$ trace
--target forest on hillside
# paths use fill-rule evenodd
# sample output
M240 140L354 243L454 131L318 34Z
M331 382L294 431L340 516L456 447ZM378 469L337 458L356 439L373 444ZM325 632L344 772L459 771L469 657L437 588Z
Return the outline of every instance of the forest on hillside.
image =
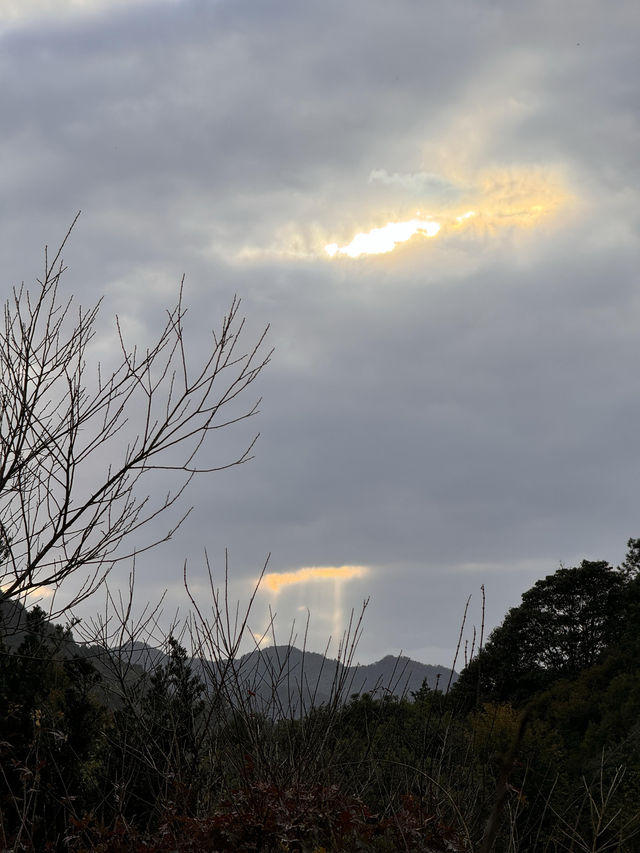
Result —
M284 706L276 685L291 677L286 658L273 677L272 703L247 688L230 656L205 679L175 636L166 637L165 655L147 670L132 661L131 650L74 644L71 629L52 625L38 606L25 613L19 629L5 616L0 657L0 843L5 850L202 851L448 851L636 851L640 843L640 540L630 540L627 560L616 568L601 560L559 570L536 583L490 635L449 690L427 686L402 697L382 692L345 695L348 684L335 677L329 699L300 713ZM347 659L353 652L352 642L343 649Z

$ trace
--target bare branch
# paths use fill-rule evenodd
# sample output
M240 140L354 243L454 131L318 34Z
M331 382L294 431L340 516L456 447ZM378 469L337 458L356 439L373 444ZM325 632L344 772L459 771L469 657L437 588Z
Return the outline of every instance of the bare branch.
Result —
M120 357L110 373L97 363L95 375L88 377L87 360L100 304L72 312L72 299L62 299L58 289L65 267L61 255L76 222L77 216L51 261L46 248L44 277L30 290L23 285L14 289L4 308L4 321L0 327L0 586L5 596L21 598L42 586L56 588L73 573L83 578L81 597L89 596L103 581L114 564L170 539L189 512L177 506L193 476L239 465L251 458L257 435L236 455L215 465L199 462L206 439L213 431L232 427L257 414L259 401L238 409L238 401L270 360L271 353L264 349L266 331L245 352L240 351L244 320L239 316L240 300L235 296L218 330L212 331L210 346L201 359L187 349L184 326L183 279L179 286L178 298L156 340L147 348L128 345L119 318L115 318ZM162 496L149 480L152 472L171 471L178 475L174 489ZM142 537L144 527L178 509L163 531Z

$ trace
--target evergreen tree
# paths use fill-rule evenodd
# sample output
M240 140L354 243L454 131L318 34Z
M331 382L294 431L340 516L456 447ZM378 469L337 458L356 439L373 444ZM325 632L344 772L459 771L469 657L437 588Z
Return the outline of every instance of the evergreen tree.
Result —
M464 670L454 688L454 695L469 706L483 699L521 704L559 678L573 677L599 660L603 652L621 637L629 582L626 573L613 569L606 561L584 561L577 567L560 569L538 582L522 596L522 603L509 611L502 624L492 632L485 646Z

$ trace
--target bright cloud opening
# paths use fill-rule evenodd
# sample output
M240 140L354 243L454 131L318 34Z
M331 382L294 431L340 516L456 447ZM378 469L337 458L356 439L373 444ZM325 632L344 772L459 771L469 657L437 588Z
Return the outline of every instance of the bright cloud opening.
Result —
M318 567L309 567L287 572L272 572L265 575L262 582L263 586L273 592L278 593L285 587L309 582L324 581L341 581L364 577L368 572L368 568L364 566L345 566L336 567L332 566Z
M284 589L293 586L300 586L322 582L324 603L319 608L329 620L332 627L332 638L339 638L344 628L343 590L345 583L351 580L365 577L369 572L369 568L365 566L342 565L344 566L327 566L305 567L297 570L284 572L272 572L265 575L262 581L262 587L277 595ZM254 633L254 641L260 646L268 642L267 638L268 630L260 635ZM331 597L327 599L327 592Z
M335 243L325 246L325 251L332 257L338 254L343 254L353 258L366 254L379 254L391 252L399 244L407 241L417 234L433 237L440 231L440 224L432 220L413 219L405 222L390 222L382 228L375 228L368 232L357 234L347 246L340 247Z
M418 235L429 237L444 237L471 227L477 232L491 235L500 229L508 227L525 228L537 225L543 217L553 214L567 198L567 193L559 176L541 169L513 169L485 171L475 180L459 187L458 194L466 198L466 204L459 213L452 211L447 199L436 201L427 218L418 210L415 218L394 222L359 233L346 245L331 243L323 247L329 257L344 256L351 258L392 252L399 245ZM381 171L372 173L378 183L382 175L385 184L396 185L403 191L415 185L423 186L427 172L416 175L389 175ZM434 176L428 174L429 179L433 181Z

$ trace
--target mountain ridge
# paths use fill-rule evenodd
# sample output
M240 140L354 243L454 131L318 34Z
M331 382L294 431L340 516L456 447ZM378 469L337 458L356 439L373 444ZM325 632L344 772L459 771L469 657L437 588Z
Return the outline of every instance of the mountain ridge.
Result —
M377 696L405 697L417 692L425 684L431 689L445 689L459 677L455 671L441 665L425 664L403 655L388 655L369 664L353 663L287 644L257 648L231 660L210 660L204 657L189 657L189 667L210 687L223 684L224 673L232 673L228 684L222 685L229 701L245 704L250 699L258 712L280 715L285 713L304 714L314 707L348 701L351 696L367 693ZM44 617L44 635L56 640L56 656L93 658L101 673L106 674L105 660L110 656L116 656L138 671L141 676L169 663L170 657L166 650L135 639L123 647L109 649L90 643L75 640L71 631L66 632ZM27 630L27 610L21 603L0 599L0 636L8 650L15 652Z

